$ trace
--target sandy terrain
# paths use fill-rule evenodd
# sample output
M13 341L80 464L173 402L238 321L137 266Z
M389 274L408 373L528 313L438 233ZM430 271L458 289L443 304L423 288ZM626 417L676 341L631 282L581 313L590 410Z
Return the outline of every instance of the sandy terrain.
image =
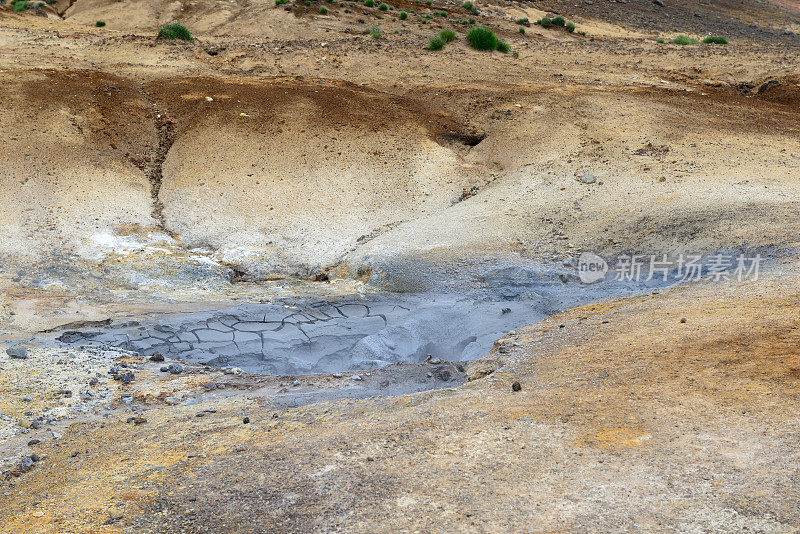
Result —
M0 168L0 502L2 532L369 532L656 531L798 531L798 292L800 229L800 13L795 2L600 0L476 3L473 11L457 2L399 0L384 10L357 2L249 1L62 0L18 13L0 4L0 129L5 149ZM536 300L537 318L580 302L586 303L502 336L488 356L471 364L441 361L417 338L419 361L370 370L296 376L247 374L230 363L147 359L152 353L60 343L78 330L147 329L164 317L262 303L292 308L292 299L380 298L393 290L432 300L435 291L459 298L450 313L487 303L501 318ZM759 280L702 282L625 298L579 285L573 259L587 250L604 256L760 252L765 267ZM492 28L514 53L478 52L464 41L471 20ZM480 334L477 316L437 333L460 346ZM557 13L576 23L576 33L515 22ZM197 39L189 43L155 39L162 23L184 23ZM670 43L678 34L725 36L728 45ZM457 39L436 52L424 47L442 29L454 29ZM27 346L28 359L10 358L5 348ZM379 25L379 38L364 32Z

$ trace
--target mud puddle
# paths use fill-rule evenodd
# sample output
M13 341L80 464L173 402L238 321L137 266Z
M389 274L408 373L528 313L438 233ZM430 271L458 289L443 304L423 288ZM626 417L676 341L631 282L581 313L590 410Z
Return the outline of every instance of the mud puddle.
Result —
M215 311L165 317L145 322L134 321L108 327L68 331L60 334L57 341L70 345L106 346L135 351L145 356L158 352L168 358L221 367L234 366L250 373L281 375L300 375L377 369L391 364L418 363L430 359L457 361L473 360L486 354L496 340L510 331L564 309L608 297L630 294L649 289L643 285L609 283L590 287L556 282L527 286L521 292L518 286L510 297L507 287L490 295L424 294L369 294L323 300L308 299L279 301L263 304L244 304Z

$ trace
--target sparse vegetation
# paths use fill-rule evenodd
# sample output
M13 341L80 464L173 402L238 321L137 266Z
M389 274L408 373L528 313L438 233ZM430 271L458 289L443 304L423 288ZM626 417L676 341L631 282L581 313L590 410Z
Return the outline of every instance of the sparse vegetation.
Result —
M467 32L467 39L471 47L483 51L492 51L498 49L498 40L494 33L490 29L483 26L475 26Z
M565 26L566 30L570 33L574 33L574 32L576 28L575 24L572 22L566 22Z
M447 17L448 15L449 14L445 11L434 11L433 14L435 16L443 17Z
M96 27L102 27L106 26L106 23L103 21L99 21L98 19L95 24Z
M400 21L401 20L406 20L408 16L408 13L405 11L401 11L399 14Z
M525 34L525 29L524 27L520 27L519 29L519 33L521 34Z
M275 5L276 7L289 2L291 0L275 0Z
M537 24L541 25L544 28L548 28L552 26L552 21L551 19L547 17L542 17L544 18L537 20Z
M502 53L507 53L511 50L510 49L509 45L504 41L500 40L498 40L497 45L497 50Z
M718 36L707 36L702 42L706 44L728 44L728 42L726 38Z
M378 25L371 25L364 29L364 34L369 34L372 38L377 39L383 37L383 32Z
M177 39L187 41L193 41L194 39L189 30L179 23L164 24L159 30L158 35L158 39L172 40Z
M456 39L456 35L454 31L447 29L449 30L444 30L438 35L446 42L451 42L455 40Z
M321 15L326 15L328 14L328 10L326 7L322 6L319 11Z
M445 41L439 36L435 36L430 39L427 49L433 51L437 51L442 49L445 45Z
M516 23L520 25L526 26L530 26L530 23L528 18L526 16L525 18L521 18L516 20Z
M675 44L682 45L688 45L697 44L699 40L684 35L680 35L671 41Z

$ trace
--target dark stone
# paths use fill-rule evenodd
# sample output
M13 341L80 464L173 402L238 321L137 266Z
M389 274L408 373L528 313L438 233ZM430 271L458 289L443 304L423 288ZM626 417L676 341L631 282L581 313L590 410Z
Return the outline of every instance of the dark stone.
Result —
M522 390L521 385L519 381L514 381L512 385L512 391L517 392Z
M664 2L662 1L664 0L653 0L653 3L658 6L661 7L666 7Z
M27 445L30 446L32 446L40 443L41 441L38 439L33 439L29 441L28 441Z
M15 359L27 359L27 347L12 347L6 349L6 352L9 357Z
M250 421L249 417L244 417L243 420L243 424L248 424Z
M167 369L169 373L174 374L179 374L184 371L184 369L182 365L175 363L169 365Z
M163 355L158 352L154 352L150 357L150 361L157 362L163 362L165 359Z

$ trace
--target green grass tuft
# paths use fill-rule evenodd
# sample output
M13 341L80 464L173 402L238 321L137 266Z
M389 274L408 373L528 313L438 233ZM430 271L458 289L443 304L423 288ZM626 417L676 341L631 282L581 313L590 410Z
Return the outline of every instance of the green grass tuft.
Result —
M328 10L326 7L322 6L319 11L321 15L326 15L328 14Z
M95 24L96 27L102 27L106 26L106 22L97 20Z
M690 45L697 44L699 40L683 35L678 35L672 42L679 45Z
M552 26L552 21L549 17L545 17L539 20L538 19L537 24L541 25L544 28L548 28Z
M565 26L566 30L570 33L574 33L574 32L576 28L575 24L572 22L566 22Z
M510 49L509 45L504 41L500 40L498 40L497 46L497 50L502 53L507 53L511 50Z
M467 39L471 47L478 50L489 51L497 50L498 45L498 40L494 33L488 28L481 26L475 26L467 32Z
M728 44L728 40L723 37L717 36L710 36L705 38L702 42L706 44L724 44L722 45Z
M449 30L444 30L440 32L439 37L445 41L446 42L451 42L455 40L456 39L456 35L454 31L447 29Z
M379 10L384 11L388 11L389 7L388 4L384 3L381 3L378 8Z
M159 30L158 35L158 39L164 39L169 40L178 39L186 41L193 41L194 39L188 29L179 23L164 24Z
M404 11L399 12L399 16L400 20L406 20L408 16L408 13Z
M528 18L526 16L525 18L521 18L516 20L515 23L521 25L526 26L530 26L530 22Z
M377 39L383 37L383 32L378 25L370 25L364 30L363 34L369 34L372 38Z
M430 39L427 49L433 51L437 51L442 49L445 45L445 40L439 36L435 36Z
M553 25L563 27L565 26L566 22L564 18L560 16L554 17L556 18L551 19Z

